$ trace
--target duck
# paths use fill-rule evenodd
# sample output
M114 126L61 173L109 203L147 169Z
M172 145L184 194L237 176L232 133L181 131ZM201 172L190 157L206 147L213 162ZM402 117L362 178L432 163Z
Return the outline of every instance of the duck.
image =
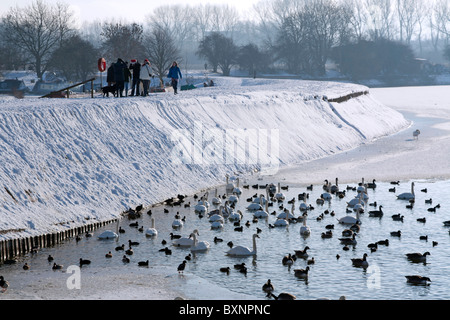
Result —
M376 181L374 178L371 183L369 183L371 182L367 183L367 188L371 189L375 189L377 187L376 182Z
M326 232L322 232L321 237L323 239L327 239L332 238L333 233L331 232L333 231L329 230Z
M239 270L242 268L245 268L245 263L239 263L241 264L236 264L232 267L234 267L234 269Z
M426 262L426 257L431 254L428 251L422 254L420 253L407 253L406 255L407 259L413 262Z
M112 254L110 250L106 255L105 253L105 257L108 258L112 258Z
M397 199L402 200L408 200L415 199L414 188L415 183L413 182L411 182L411 192L406 192L399 195L397 195Z
M115 251L120 251L125 250L124 247L126 245L122 244L121 246L117 246L115 249Z
M23 270L29 270L30 268L30 267L26 262L23 266Z
M278 296L274 294L272 293L274 292L269 292L271 293L268 293L267 297L272 297L276 300L296 300L296 296L292 294L288 293L283 293L285 292L280 293Z
M401 232L399 229L398 231L394 231L390 232L391 236L396 237L401 237Z
M421 133L419 129L415 129L417 130L413 131L413 138L416 140L418 140L418 138L420 134Z
M395 221L399 221L403 222L404 216L399 214L394 214L396 215L392 215L392 219Z
M273 292L274 291L274 287L273 284L272 284L270 279L268 279L266 283L263 284L262 289L264 292L268 293L268 294Z
M192 233L193 239L193 244L190 249L192 253L193 252L204 252L208 250L210 248L210 244L206 241L199 241L198 242L196 233Z
M186 266L187 261L186 260L182 260L184 261L177 267L177 270L179 274L183 274L184 271Z
M417 221L422 223L426 223L426 218L425 217L423 218L418 218L416 219Z
M346 229L342 231L342 236L346 237L350 237L353 236L354 232L354 231L350 229Z
M133 241L132 240L128 240L129 245L130 247L133 246L138 246L139 244L139 242Z
M307 246L304 246L306 247L302 250L295 250L295 255L300 258L307 259L308 257L308 255L307 250L311 249Z
M3 278L5 277L1 276L0 277L0 288L2 288L2 292L6 292L7 288L8 290L9 285L8 281Z
M92 262L89 260L80 258L79 261L79 263L80 267L84 265L88 265Z
M54 260L53 256L49 255L47 259L49 261L47 262L52 262Z
M427 277L416 275L409 275L404 277L406 278L408 283L414 284L427 285L429 281L430 283L431 281L431 279Z
M213 240L215 244L216 243L223 242L223 239L219 238L217 236L213 238L215 239Z
M192 254L190 253L187 255L186 255L184 259L188 261L190 261L192 258Z
M130 261L130 260L125 254L122 259L122 262L127 263L131 262Z
M138 266L148 266L149 264L149 260L145 260L147 261L140 261L138 262Z
M155 227L155 219L156 218L152 217L151 222L151 227L146 229L145 234L146 236L151 237L156 237L158 234L158 232L156 228Z
M358 267L367 268L369 264L368 265L367 258L367 253L364 253L363 258L355 258L351 259L352 263L353 266Z
M124 233L126 232L120 225L118 231L118 232L123 234Z
M171 250L167 247L164 248L159 250L159 252L163 252L167 255L171 255L172 254L172 250Z
M426 236L419 236L420 241L421 240L428 241L428 235L424 235Z
M128 249L124 252L128 255L133 255L134 252L132 248L130 246L129 249Z
M387 239L378 241L377 242L378 245L382 245L389 246L389 241L390 240Z
M63 268L63 265L54 263L52 267L53 270L59 270Z
M315 264L315 260L313 256L312 258L307 260L307 265L310 265Z
M308 278L308 275L310 268L308 265L305 269L294 269L294 275L297 277L304 279Z
M230 270L231 270L230 267L223 267L219 269L221 273L222 272L229 274Z
M259 238L259 235L255 233L252 237L253 239L253 248L251 251L248 247L240 246L236 246L232 248L226 252L226 255L231 256L253 256L257 254L256 238Z

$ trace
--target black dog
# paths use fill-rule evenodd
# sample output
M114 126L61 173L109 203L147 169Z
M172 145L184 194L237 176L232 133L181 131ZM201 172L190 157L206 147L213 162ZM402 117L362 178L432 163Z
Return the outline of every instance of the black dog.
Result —
M115 98L117 95L117 87L114 83L114 85L102 87L101 89L103 94L103 96L104 98L106 94L107 97L109 97L109 93L112 93Z

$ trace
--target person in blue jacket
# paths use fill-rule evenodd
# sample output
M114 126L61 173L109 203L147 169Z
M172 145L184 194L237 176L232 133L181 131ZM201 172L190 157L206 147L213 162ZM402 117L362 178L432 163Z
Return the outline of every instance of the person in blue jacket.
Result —
M176 61L174 61L170 69L167 77L170 78L171 78L171 84L174 90L174 94L177 94L177 90L178 84L179 79L182 79L182 75L180 70Z

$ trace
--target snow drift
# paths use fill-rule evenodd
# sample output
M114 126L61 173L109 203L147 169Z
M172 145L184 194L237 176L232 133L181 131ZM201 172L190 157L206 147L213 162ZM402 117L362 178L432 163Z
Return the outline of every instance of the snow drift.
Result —
M268 175L279 168L320 158L357 147L361 144L397 132L410 124L402 115L374 100L369 93L342 103L330 103L325 100L368 90L365 86L329 82L217 78L215 87L200 88L174 96L170 93L159 93L146 98L138 97L129 98L27 99L0 98L0 174L2 201L0 208L0 239L44 233L77 226L93 220L107 220L118 216L124 210L139 204L149 205L179 194L191 194L201 189L225 183L225 174L267 169Z

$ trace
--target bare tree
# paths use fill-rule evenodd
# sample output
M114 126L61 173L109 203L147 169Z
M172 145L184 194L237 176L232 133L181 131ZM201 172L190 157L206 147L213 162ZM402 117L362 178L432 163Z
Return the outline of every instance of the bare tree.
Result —
M154 27L145 37L145 45L146 53L150 60L152 65L152 69L154 73L159 79L161 84L163 84L163 78L166 77L168 71L173 61L178 60L180 57L178 49L176 46L174 41L171 37L169 32L163 28L159 27Z
M52 6L46 4L41 0L36 0L30 5L24 8L12 7L3 18L4 36L7 42L13 43L30 57L31 62L37 74L38 78L42 78L42 76L47 69L49 59L54 50L58 48L62 41L68 37L72 30L72 19L73 15L69 10L67 5L59 4Z

